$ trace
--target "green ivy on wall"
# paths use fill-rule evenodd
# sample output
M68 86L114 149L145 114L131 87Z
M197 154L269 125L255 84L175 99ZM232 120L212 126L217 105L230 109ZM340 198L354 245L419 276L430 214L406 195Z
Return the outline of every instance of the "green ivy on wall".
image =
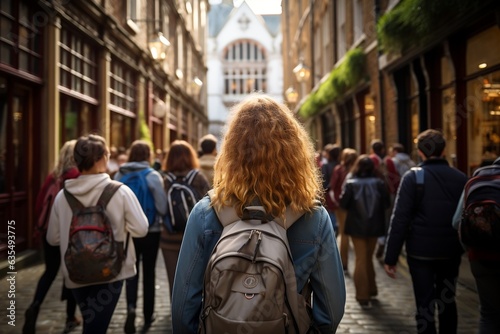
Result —
M486 4L494 2L496 0L485 0L481 1L473 0L402 0L396 7L382 16L377 23L377 32L379 40L379 46L383 52L396 53L403 51L413 46L423 45L428 41L435 37L435 32L441 28L466 14L477 11Z
M366 56L361 48L357 48L347 52L344 61L337 67L332 70L326 80L319 86L317 90L313 91L303 103L299 110L299 115L304 118L307 118L315 115L328 105L343 96L345 92L354 87L363 79L366 77Z

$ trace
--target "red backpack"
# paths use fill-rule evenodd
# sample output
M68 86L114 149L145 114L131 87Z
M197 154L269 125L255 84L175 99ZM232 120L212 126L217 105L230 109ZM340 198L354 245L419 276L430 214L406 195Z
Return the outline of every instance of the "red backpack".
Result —
M39 213L37 218L36 227L36 234L42 234L46 233L51 210L54 200L58 193L62 189L63 182L61 178L57 178L52 177L51 182L47 187L42 200Z

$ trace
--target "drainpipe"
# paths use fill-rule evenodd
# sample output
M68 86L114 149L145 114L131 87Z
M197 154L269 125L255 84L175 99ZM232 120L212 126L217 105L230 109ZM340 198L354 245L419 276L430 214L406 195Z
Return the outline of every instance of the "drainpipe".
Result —
M379 105L380 115L381 135L381 139L385 144L386 140L386 134L385 113L384 106L385 102L384 95L383 81L383 77L378 64L378 58L377 60L377 67L379 90ZM381 15L380 0L375 0L374 13L375 11L375 24L377 24ZM378 44L377 47L378 51L377 53L377 57L381 57L382 53ZM377 38L378 40L378 35Z
M314 41L314 0L310 0L310 34L311 42L310 40L311 48L311 94L315 86L315 53L314 46L315 48Z

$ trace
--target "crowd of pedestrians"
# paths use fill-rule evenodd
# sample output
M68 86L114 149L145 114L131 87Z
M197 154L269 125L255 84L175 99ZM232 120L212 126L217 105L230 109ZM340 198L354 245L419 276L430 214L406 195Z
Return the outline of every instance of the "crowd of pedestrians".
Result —
M391 144L387 153L385 143L378 139L372 141L370 151L365 153L333 143L327 144L321 154L316 154L306 132L287 107L264 95L255 94L235 107L219 151L216 136L208 135L200 140L198 153L187 141L175 140L166 151L153 153L149 142L137 140L127 149L110 148L102 137L95 135L82 136L63 145L55 168L47 177L36 200L37 230L43 249L46 269L39 281L32 303L26 312L23 333L35 333L38 313L49 288L61 267L64 278L62 297L67 303L66 334L81 325L84 333L105 333L124 284L127 303L127 315L122 327L125 333L136 333L136 312L143 312L142 332L146 332L155 320L155 275L157 254L161 249L169 283L174 333L197 333L199 327L205 268L223 229L214 211L228 205L239 209L258 201L275 217L284 215L285 205L305 213L287 232L296 273L298 291L309 284L313 292L311 316L318 330L323 333L334 333L343 316L345 300L344 274L353 278L357 303L368 313L378 293L373 257L382 263L388 276L396 278L400 254L405 251L413 285L416 310L416 326L418 333L457 333L456 285L461 257L464 252L456 226L461 214L460 198L468 178L464 173L449 165L444 156L446 141L439 131L430 128L417 136L418 164L412 160L400 143ZM107 185L117 180L126 184L131 174L144 174L144 184L152 199L154 211L151 216L133 186L120 186L106 207L115 239L126 244L126 256L120 273L108 282L96 284L79 284L71 280L64 261L72 213L63 189L72 194L85 206L94 205ZM472 250L474 261L471 266L478 285L481 305L481 333L500 333L500 308L495 296L500 296L498 288L500 253L486 254ZM171 227L169 194L174 182L168 175L179 179L193 175L191 184L199 201L189 216L185 230L177 231ZM137 304L139 275L143 274L143 306ZM347 268L350 244L354 248L355 268ZM107 300L101 305L95 305L94 301L105 291ZM82 319L74 316L78 305Z

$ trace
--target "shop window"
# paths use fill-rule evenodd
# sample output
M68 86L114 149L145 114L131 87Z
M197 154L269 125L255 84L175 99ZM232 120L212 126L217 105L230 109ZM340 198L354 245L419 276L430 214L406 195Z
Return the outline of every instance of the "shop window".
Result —
M500 29L496 26L494 26L478 34L467 40L467 47L466 56L467 62L466 67L467 75L475 73L481 70L485 70L494 66L500 64Z
M114 146L118 148L123 148L128 149L132 143L134 139L131 135L135 132L134 129L135 120L129 117L116 113L112 113L111 118L111 141L110 146Z
M467 113L468 119L467 123L468 129L468 150L470 173L479 166L492 163L500 154L500 71L482 76L468 82L467 87Z
M98 132L95 125L96 106L62 94L61 97L61 138L60 147L65 142L69 140L76 139L80 136L95 132Z
M365 148L369 148L372 140L376 138L376 126L375 128L376 121L376 117L374 113L375 107L375 103L373 99L370 95L364 95L364 104L365 120L364 118L365 126Z

